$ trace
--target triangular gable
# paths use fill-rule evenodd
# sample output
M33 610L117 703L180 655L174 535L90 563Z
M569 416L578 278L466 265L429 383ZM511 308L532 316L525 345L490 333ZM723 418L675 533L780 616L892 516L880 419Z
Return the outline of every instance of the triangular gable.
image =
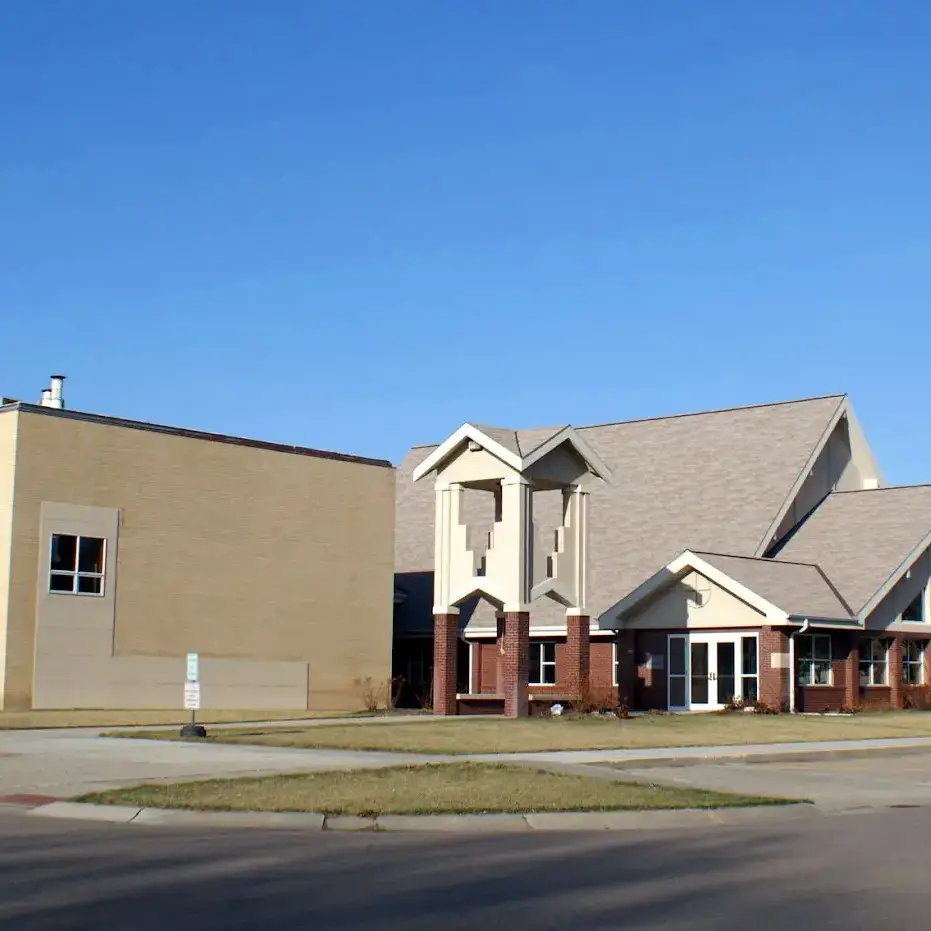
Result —
M525 456L520 455L516 433L498 428L483 428L466 422L414 469L412 477L415 482L441 467L446 461L455 455L464 442L469 441L476 443L520 474L563 444L571 446L593 474L605 481L611 481L611 470L589 444L570 425L558 429ZM504 434L514 437L513 447Z
M789 615L779 607L748 588L694 553L686 550L668 564L599 616L598 621L600 629L621 629L624 625L622 618L669 586L679 581L693 571L710 580L763 615L767 623L778 625L789 623Z

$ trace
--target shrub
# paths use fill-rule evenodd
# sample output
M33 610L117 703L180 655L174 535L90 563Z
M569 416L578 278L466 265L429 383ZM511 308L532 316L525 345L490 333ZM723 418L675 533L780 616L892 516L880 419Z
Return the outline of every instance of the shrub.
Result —
M581 691L578 698L572 699L569 703L573 712L582 715L597 713L608 713L619 714L621 708L616 691L595 691L589 687Z
M931 686L926 685L924 686L915 686L907 688L904 693L904 708L912 710L931 711Z
M395 708L404 682L403 677L397 676L390 679L385 683L376 683L372 677L357 678L353 680L353 685L357 688L363 708L369 712L375 712L382 708L386 710Z

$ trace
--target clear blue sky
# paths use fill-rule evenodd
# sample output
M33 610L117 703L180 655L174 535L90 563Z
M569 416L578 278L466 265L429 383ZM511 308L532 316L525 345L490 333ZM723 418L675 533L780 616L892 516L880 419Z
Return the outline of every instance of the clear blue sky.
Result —
M520 426L597 422L848 391L890 481L931 481L931 339L931 4L924 0L701 0L87 0L0 0L0 392L34 400L52 370L66 372L69 406L91 411L397 459L410 444L439 440L465 420Z

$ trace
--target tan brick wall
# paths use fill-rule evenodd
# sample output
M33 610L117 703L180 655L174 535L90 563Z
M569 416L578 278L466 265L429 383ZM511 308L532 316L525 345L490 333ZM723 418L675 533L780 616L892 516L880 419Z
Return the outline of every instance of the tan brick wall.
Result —
M114 655L181 656L191 650L212 657L308 662L310 708L351 708L361 703L354 677L387 681L390 674L393 568L394 473L392 469L21 411L17 459L5 689L6 707L27 707L31 700L34 654L39 515L42 500L120 510Z

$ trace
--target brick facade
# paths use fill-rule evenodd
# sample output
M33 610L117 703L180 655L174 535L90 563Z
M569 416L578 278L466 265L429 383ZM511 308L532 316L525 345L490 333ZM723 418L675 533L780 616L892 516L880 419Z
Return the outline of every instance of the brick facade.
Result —
M589 693L591 652L590 641L590 617L582 615L569 615L566 619L567 633L564 654L564 676L565 688L571 696L582 696Z
M435 614L434 619L434 671L433 710L435 715L453 715L457 713L456 698L456 691L459 614Z
M529 638L530 616L528 612L508 612L504 617L503 653L500 658L503 671L504 714L508 717L524 717L528 715Z
M905 707L910 688L902 683L903 640L920 640L931 643L931 635L874 633L866 636L862 631L832 631L831 636L831 683L823 686L797 686L795 698L798 712L819 713L859 708L884 709ZM635 710L665 710L668 706L668 635L683 630L656 630L622 631L617 635L591 638L588 653L589 694L599 699L615 695L619 703ZM788 708L790 676L788 665L790 649L789 630L766 627L751 632L758 636L758 698L767 705L781 709ZM566 637L524 637L519 616L514 616L512 636L522 638L521 656L525 657L524 681L529 667L529 643L547 641L556 643L556 684L528 686L537 706L544 707L551 701L570 701L577 695L578 653L567 630ZM506 674L516 677L501 660L506 637L507 621L502 624L501 639L473 643L473 692L489 697L460 710L493 713L504 706L505 692L501 683ZM861 688L859 665L862 643L872 635L889 641L887 685ZM931 686L931 646L924 653L924 683ZM517 705L516 692L507 708L526 707ZM496 695L502 702L492 708L488 703ZM617 650L617 682L615 686L615 643Z

